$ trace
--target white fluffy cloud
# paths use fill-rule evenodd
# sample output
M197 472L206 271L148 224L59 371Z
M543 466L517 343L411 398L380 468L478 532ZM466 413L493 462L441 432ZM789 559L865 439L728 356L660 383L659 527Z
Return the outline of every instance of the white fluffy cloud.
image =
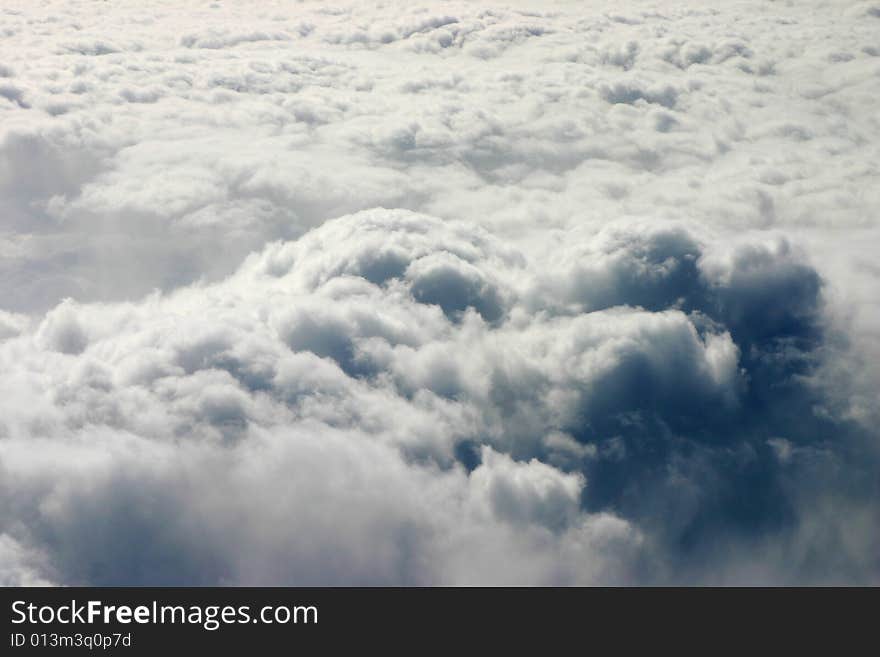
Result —
M132 4L56 1L4 4L0 64L0 575L3 583L375 584L386 583L873 582L880 574L877 513L879 305L872 249L878 241L880 123L871 109L880 87L876 3L746 3L710 9L679 2L425 3L153 2Z

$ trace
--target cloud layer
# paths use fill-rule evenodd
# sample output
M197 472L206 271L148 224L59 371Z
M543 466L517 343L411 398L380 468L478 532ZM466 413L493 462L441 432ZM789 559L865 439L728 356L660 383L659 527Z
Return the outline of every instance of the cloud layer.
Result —
M0 80L0 582L31 584L422 584L877 583L880 576L879 306L871 245L878 243L877 169L880 124L870 107L880 88L875 4L775 6L757 2L710 10L679 3L388 3L140 3L137 8L71 1L4 7Z

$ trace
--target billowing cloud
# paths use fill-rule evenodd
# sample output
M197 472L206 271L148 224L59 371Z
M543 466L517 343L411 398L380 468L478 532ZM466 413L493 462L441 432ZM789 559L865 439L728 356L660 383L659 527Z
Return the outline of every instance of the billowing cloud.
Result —
M675 2L638 3L424 3L142 3L135 7L60 1L5 7L0 82L0 580L5 584L395 584L876 583L880 574L879 354L876 165L880 126L871 107L879 85L874 4L698 8Z

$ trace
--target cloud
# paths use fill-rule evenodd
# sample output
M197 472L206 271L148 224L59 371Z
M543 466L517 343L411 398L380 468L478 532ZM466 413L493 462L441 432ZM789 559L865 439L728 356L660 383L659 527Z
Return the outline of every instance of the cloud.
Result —
M872 583L878 579L878 307L876 155L880 127L872 111L878 83L871 4L702 8L661 1L646 5L561 2L545 7L500 2L429 5L304 2L292 7L155 2L137 8L54 2L4 8L0 100L0 581L30 584L415 584Z
M606 270L575 275L602 281L634 269L628 258L651 264L670 250L711 273L687 277L666 308L641 309L627 299L628 286L610 285L619 295L604 309L571 308L561 287L558 310L529 311L529 278L516 275L528 262L479 228L401 211L373 210L328 222L297 241L270 245L222 283L192 287L126 304L83 305L67 301L0 347L8 384L3 449L9 518L35 517L23 527L4 528L17 542L51 554L59 583L145 581L226 582L377 582L506 581L500 564L482 579L456 554L433 555L451 540L462 551L489 549L515 534L512 561L535 558L538 565L507 581L530 582L594 582L624 581L635 576L620 559L621 550L637 562L646 544L639 528L645 504L633 504L634 486L657 503L693 505L674 532L715 533L694 527L708 507L747 534L764 526L754 510L737 522L741 499L722 496L759 476L764 487L751 493L763 517L793 503L782 491L782 476L750 471L767 466L731 452L754 450L763 431L794 430L763 409L756 424L750 393L754 376L771 377L766 386L790 385L787 368L752 365L724 327L726 296L743 288L740 268L772 285L780 278L816 275L803 261L786 264L770 246L737 247L729 258L706 259L683 227L651 235L624 225L615 233L626 255L596 260ZM433 272L439 253L478 280L521 281L496 299L502 312L487 318L482 296L462 294L459 276L436 276L433 298L423 293L420 262ZM764 306L738 304L731 327L766 321ZM236 502L232 510L203 506L219 480ZM824 451L809 423L802 434L787 434L807 453ZM101 535L113 545L95 553L113 566L103 570L84 555ZM480 530L457 539L451 527L464 513ZM677 270L669 255L660 269L635 268L650 281ZM283 516L308 542L267 529ZM235 561L244 552L265 555L266 571ZM329 543L335 546L337 565L330 571L318 561ZM43 403L22 405L19 398L42 388ZM786 339L789 323L770 322L774 338ZM687 306L713 307L720 298L717 320ZM811 312L817 289L812 296L790 298ZM795 384L794 403L803 403L808 394ZM35 441L47 444L38 457L27 446ZM439 510L460 505L455 521ZM462 304L452 312L443 304L450 296ZM103 503L114 498L119 515ZM673 462L681 471L663 474ZM288 555L281 567L276 549Z

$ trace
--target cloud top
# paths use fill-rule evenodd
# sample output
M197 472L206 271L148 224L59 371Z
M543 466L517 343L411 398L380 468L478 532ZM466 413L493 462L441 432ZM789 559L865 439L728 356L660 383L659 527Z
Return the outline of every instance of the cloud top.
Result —
M56 0L3 6L0 90L0 584L387 584L876 583L880 577L878 340L876 163L880 132L872 102L878 92L875 4L759 3L705 9L679 2L427 3L212 3L153 1L133 7Z

